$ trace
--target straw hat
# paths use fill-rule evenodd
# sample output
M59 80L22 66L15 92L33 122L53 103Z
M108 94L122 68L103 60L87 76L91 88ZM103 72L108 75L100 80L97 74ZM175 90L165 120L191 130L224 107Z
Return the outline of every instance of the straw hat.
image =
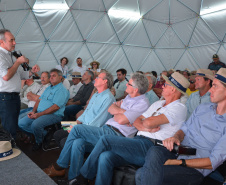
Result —
M198 69L196 73L196 76L205 77L211 79L209 80L213 80L214 76L213 72L211 70L207 69Z
M72 78L82 78L81 73L79 72L74 72L71 74Z
M163 75L162 76L165 80L167 82L175 88L180 92L185 95L187 95L186 92L186 91L190 84L188 80L181 74L179 72L175 72L168 78L167 76Z
M226 85L226 68L220 68L216 74L215 73L215 78L222 82L222 83Z
M90 64L92 68L93 63L96 63L97 64L97 68L99 68L100 63L98 61L94 61L90 63Z
M10 142L8 141L0 141L0 161L2 161L10 159L15 157L17 156L22 152L18 149L12 148L12 146Z

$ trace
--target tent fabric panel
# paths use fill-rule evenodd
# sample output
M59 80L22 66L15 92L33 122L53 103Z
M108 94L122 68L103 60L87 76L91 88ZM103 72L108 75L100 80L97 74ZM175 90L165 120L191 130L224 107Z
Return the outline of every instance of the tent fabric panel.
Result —
M167 24L169 23L169 1L164 1L166 0L162 1L160 2L162 3L160 3L150 11L146 14L143 17L143 18L151 20L155 20L155 21ZM161 11L161 17L159 14Z
M226 11L224 11L226 10L222 11L206 15L203 15L202 17L205 22L206 20L206 22L217 36L219 40L223 40L224 36L226 32L225 29L218 29L221 28L226 28L226 21L225 16L226 18Z
M119 44L119 41L116 35L111 23L109 21L108 15L106 14L104 14L103 17L98 24L97 24L95 29L90 34L90 35L87 39L88 43L89 41L94 42L99 42L112 43Z
M57 63L61 64L60 63L60 59L63 57L67 57L69 61L68 65L69 69L76 60L76 51L79 52L83 45L83 43L76 43L76 44L72 42L50 42L49 45L55 55L56 59L57 59Z
M86 10L104 11L105 11L105 8L102 0L76 0L76 1L71 7L72 9L76 9L81 10L81 9Z
M168 28L168 25L166 24L156 22L147 20L145 19L143 19L144 26L147 31L147 33L150 39L152 45L155 46L159 40Z
M166 70L164 66L163 66L161 62L153 50L151 52L146 59L146 60L143 64L138 70L146 72L155 71L159 72L160 71Z
M181 57L184 51L184 49L156 49L155 51L156 55L157 55L164 66L166 70L168 70L174 67Z
M196 26L192 36L191 40L189 44L191 46L197 46L209 44L214 43L218 43L219 41L218 39L208 27L200 17L199 19Z
M71 10L71 12L83 37L84 39L88 39L87 38L92 30L93 30L96 25L103 16L104 13L102 12L85 11L81 10Z
M63 19L50 38L50 40L73 41L78 41L82 42L84 40L79 32L78 28L74 21L70 12L68 11L64 18Z
M38 21L41 28L42 29L46 39L50 39L48 38L52 35L51 34L55 29L58 25L65 14L66 14L67 10L34 10L34 13Z
M188 45L192 35L194 29L198 20L197 16L196 18L189 19L185 21L180 22L172 25L172 27L174 30L178 35L185 45Z
M112 58L117 51L119 47L119 45L113 45L97 43L87 43L87 47L88 47L94 59L95 60L96 60L100 63L100 67L101 69L105 69Z
M11 11L5 12L0 12L0 15L1 21L5 28L9 29L12 33L16 36L18 30L23 22L26 18L29 13L29 12L27 9L26 11L22 10L20 10L13 12L14 15L12 17L12 12Z
M198 64L201 67L199 68L204 68L204 69L208 67L209 63L212 62L212 58L213 54L214 54L218 51L219 45L215 44L212 45L199 47L190 48L189 50L196 60Z
M150 49L151 45L151 44L146 31L145 30L142 20L141 18L140 20L133 30L132 31L128 36L124 42L125 46L126 44L131 45L132 45L144 47L149 47Z
M141 66L141 65L147 56L150 51L150 49L148 48L133 47L129 46L123 46L125 52L133 69L134 72L139 70Z
M30 12L28 16L25 20L23 24L22 23L21 28L16 36L17 43L18 42L31 42L35 41L40 42L44 42L45 40L44 36L39 26L33 13L34 12Z
M156 48L185 48L185 45L183 43L178 37L173 30L172 27L168 27L168 28L165 33L160 39L158 43L156 44Z

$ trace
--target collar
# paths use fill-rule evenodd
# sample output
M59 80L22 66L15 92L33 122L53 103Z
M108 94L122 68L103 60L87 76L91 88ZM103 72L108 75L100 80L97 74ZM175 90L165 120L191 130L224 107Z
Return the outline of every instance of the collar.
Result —
M0 50L1 50L6 54L10 54L11 56L11 52L5 49L0 46Z
M217 108L217 104L215 103L210 103L210 105L209 105L212 110L213 110L215 115L219 117L223 117L224 119L225 121L226 119L226 113L222 115L217 114L216 112Z

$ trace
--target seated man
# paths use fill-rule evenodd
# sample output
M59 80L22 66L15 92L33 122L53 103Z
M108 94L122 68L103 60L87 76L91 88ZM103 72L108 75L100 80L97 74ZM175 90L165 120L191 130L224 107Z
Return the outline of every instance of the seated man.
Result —
M212 103L207 103L199 105L177 133L173 136L163 141L164 147L154 147L147 153L144 166L137 171L136 176L136 185L142 185L146 184L153 185L172 184L189 185L197 185L201 183L204 177L211 173L213 171L226 160L226 149L225 145L226 139L226 133L225 135L226 126L226 69L221 68L215 76L212 87L209 91L211 93L210 97ZM181 144L189 147L196 148L196 155L179 155L179 157L174 153L170 152L173 148L174 144L180 145Z
M126 91L128 94L126 98L111 105L108 110L114 117L108 120L103 127L96 127L88 125L80 124L82 125L75 125L72 129L69 135L64 147L56 164L44 170L50 177L57 176L61 176L65 174L65 168L69 168L68 167L71 163L69 171L68 178L70 180L74 178L80 174L80 169L83 163L85 151L90 152L93 148L101 136L108 135L113 135L120 138L129 137L133 137L136 132L137 132L136 128L131 125L139 115L140 116L149 106L149 102L145 95L148 87L148 81L146 77L142 74L134 73L128 83Z
M122 69L118 69L117 72L116 70L117 76L118 81L114 84L114 86L116 93L115 97L117 101L118 101L124 98L124 93L126 89L126 86L127 82L126 77L127 71L125 69L121 68Z
M26 80L22 80L22 89L20 94L21 102L21 109L23 109L28 107L29 99L28 101L27 95L29 92L36 93L40 87L40 85L32 79L28 79Z
M42 143L43 135L46 135L46 131L43 129L47 126L55 124L61 121L63 117L63 113L65 108L66 102L68 101L69 97L69 92L65 88L61 82L62 78L62 72L56 69L52 69L50 72L50 78L51 86L48 87L44 92L36 103L32 111L33 112L28 113L28 116L21 119L20 119L18 124L21 129L29 133L30 133L34 134L36 142L32 149L34 150L34 151L39 149L40 148Z
M73 84L70 88L69 90L70 94L70 99L72 99L77 93L80 88L83 84L81 82L82 77L80 72L73 72L71 76L72 76L72 80Z
M146 76L148 80L149 84L148 89L146 93L146 96L149 100L151 106L154 102L155 102L159 100L158 96L157 96L153 90L154 85L155 87L156 81L156 77L152 75L148 74L146 74Z
M210 63L208 67L208 69L212 70L217 71L221 68L224 67L222 68L226 68L226 67L225 63L224 63L219 60L219 56L216 54L214 54L212 58L213 58L213 62Z
M195 89L198 89L199 91L192 93L189 97L186 103L187 111L188 111L187 115L187 119L188 119L197 106L201 104L202 103L210 102L210 93L208 92L212 85L212 80L214 77L212 71L211 71L208 69L201 69L197 70L195 81Z
M115 100L115 99L110 90L113 84L113 76L108 72L101 72L95 80L94 86L96 87L97 91L97 92L93 94L92 98L91 98L87 107L83 113L79 118L78 116L77 122L78 124L82 124L94 126L99 127L103 126L105 122L113 116L107 111L109 107ZM59 146L62 147L64 144L67 138L68 134L68 132L63 130L59 130L54 133L54 138Z
M75 96L67 102L67 105L64 112L64 116L63 120L67 121L71 120L75 120L75 116L85 105L91 94L93 90L94 86L92 82L94 77L94 75L92 71L87 70L83 75L82 78L83 85L80 88Z
M28 108L26 109L24 109L20 110L19 120L20 119L26 116L27 116L28 113L31 112L36 102L48 86L50 85L49 80L50 76L49 72L45 71L46 72L42 72L41 77L41 86L39 86L39 90L38 88L36 92L31 92L31 91L27 93L28 104Z
M180 103L180 98L181 94L186 92L186 88L190 85L189 84L188 80L179 73L175 72L169 79L165 76L163 76L166 81L165 86L164 84L162 95L165 99L156 102L150 106L148 110L139 117L136 120L133 124L139 131L136 137L132 138L121 137L117 137L114 135L104 135L99 139L91 153L82 167L81 166L80 172L81 174L73 181L77 180L77 184L82 183L86 184L88 179L94 179L96 175L96 185L110 185L112 180L113 172L114 167L129 164L134 164L140 166L144 164L145 157L148 149L154 145L154 140L158 139L162 140L172 135L180 128L181 124L185 121L186 117L186 106ZM129 128L133 125L128 124Z
M157 82L153 90L157 95L159 98L161 97L162 93L162 88L163 90L162 86L164 85L165 81L162 75L168 76L168 74L169 76L168 71L162 71L162 73L160 75L160 80L158 81Z

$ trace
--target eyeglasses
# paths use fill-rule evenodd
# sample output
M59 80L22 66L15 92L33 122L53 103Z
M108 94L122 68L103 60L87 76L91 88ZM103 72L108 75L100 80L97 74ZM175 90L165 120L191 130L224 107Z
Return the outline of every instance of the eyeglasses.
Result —
M172 85L164 83L163 86L166 87L167 85L170 86Z
M195 81L189 80L190 83L193 84L195 83Z
M102 78L98 76L97 75L96 79L99 79L106 80Z
M127 83L128 85L133 87L136 88L136 87L128 82Z

